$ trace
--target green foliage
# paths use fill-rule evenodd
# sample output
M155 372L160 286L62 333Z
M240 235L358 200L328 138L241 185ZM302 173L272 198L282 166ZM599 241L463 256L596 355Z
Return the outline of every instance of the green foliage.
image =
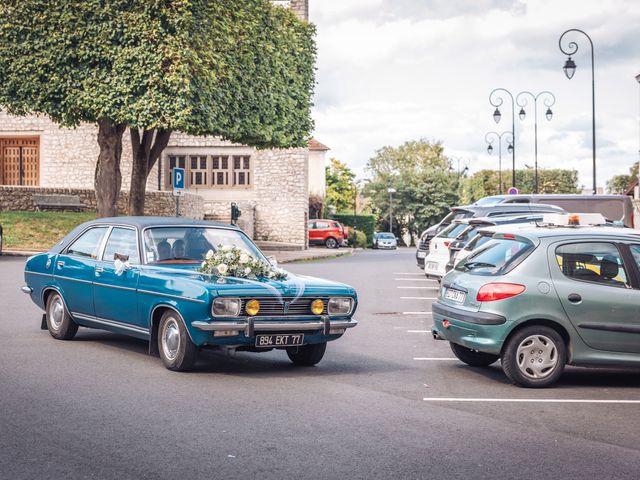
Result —
M366 248L370 246L370 244L367 239L367 237L365 233L357 229L356 234L356 242L355 247L360 248Z
M376 218L375 215L365 214L358 214L354 216L353 213L339 213L331 215L330 218L339 222L343 225L349 227L350 231L355 226L359 232L363 232L366 236L366 244L371 245L373 241L373 235L375 231Z
M461 203L466 204L472 203L484 197L500 194L499 185L499 176L497 170L480 170L462 181L461 188ZM576 170L560 169L538 169L539 183L539 193L544 194L579 193L578 186L578 174ZM523 170L516 170L516 184L520 193L534 193L535 178L533 168ZM512 178L510 171L502 171L503 193L506 193L511 184Z
M613 194L623 194L628 188L632 181L638 178L639 162L635 162L629 170L629 175L614 175L611 179L607 181L606 187L608 193Z
M313 26L296 18L289 10L274 7L268 0L245 0L238 2L199 0L149 0L133 2L129 0L69 0L54 2L47 0L5 0L0 5L0 104L14 114L43 113L66 127L105 119L130 127L176 130L199 135L218 135L232 141L263 147L303 146L313 126L310 111L314 80L315 47Z
M330 159L330 165L326 167L325 171L326 175L326 186L325 207L332 206L337 211L344 211L353 207L355 199L355 183L354 185L355 174L349 169L347 165L334 158Z
M421 140L407 142L396 148L387 146L377 151L375 156L371 158L366 168L372 177L364 189L365 196L369 198L372 209L376 214L379 231L389 231L389 214L390 196L387 189L392 188L396 190L392 197L393 207L393 229L398 237L404 231L410 233L413 237L429 226L438 222L448 211L449 207L458 203L459 175L451 169L450 160L444 155L442 143Z

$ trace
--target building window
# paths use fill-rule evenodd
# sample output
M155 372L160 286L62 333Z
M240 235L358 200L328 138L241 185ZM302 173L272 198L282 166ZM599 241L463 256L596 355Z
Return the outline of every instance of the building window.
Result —
M186 187L201 188L225 188L246 189L252 187L252 168L251 155L236 155L232 156L226 155L169 155L166 164L166 189L172 189L172 169L176 167L185 168L186 180Z

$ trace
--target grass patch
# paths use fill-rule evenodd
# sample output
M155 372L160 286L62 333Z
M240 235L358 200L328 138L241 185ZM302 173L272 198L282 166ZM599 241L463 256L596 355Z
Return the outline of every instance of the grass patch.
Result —
M12 212L0 212L0 223L3 228L3 247L10 249L41 251L46 251L54 245L79 224L96 218L95 212Z

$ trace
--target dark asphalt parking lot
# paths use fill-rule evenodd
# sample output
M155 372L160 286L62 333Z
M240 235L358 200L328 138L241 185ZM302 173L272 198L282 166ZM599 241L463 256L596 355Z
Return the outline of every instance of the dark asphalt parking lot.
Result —
M351 283L359 292L358 326L328 348L325 358L316 368L294 368L283 352L226 354L212 351L202 352L194 373L174 373L165 369L158 358L148 356L146 342L82 327L74 341L56 341L39 328L41 313L21 291L24 258L0 257L0 331L5 341L0 351L0 479L72 478L121 479L229 478L300 479L383 478L421 479L432 478L637 478L640 467L640 403L619 403L627 401L640 402L640 371L569 368L556 387L539 391L511 386L497 364L486 369L468 367L454 359L447 343L430 338L430 299L437 294L436 282L427 281L414 264L413 250L360 252L350 257L285 266L291 271Z

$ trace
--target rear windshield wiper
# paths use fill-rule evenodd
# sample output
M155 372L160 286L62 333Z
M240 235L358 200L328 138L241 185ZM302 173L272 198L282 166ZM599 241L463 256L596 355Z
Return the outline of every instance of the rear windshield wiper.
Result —
M464 264L465 271L471 270L477 268L494 268L497 266L495 265L490 263L482 262L470 262Z

